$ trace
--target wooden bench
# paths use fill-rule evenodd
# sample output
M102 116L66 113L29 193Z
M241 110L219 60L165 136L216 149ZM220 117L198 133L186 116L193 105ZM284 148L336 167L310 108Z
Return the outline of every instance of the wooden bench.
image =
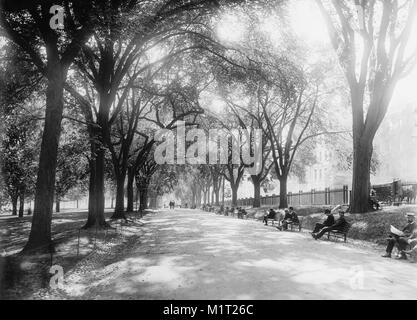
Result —
M347 223L343 230L332 230L327 232L327 237L330 241L330 237L332 237L335 239L344 239L345 244L347 241L347 234L350 228L351 227L349 223Z
M275 223L278 223L279 225L279 221L274 219L267 219L268 226L270 222L272 226L275 226Z
M301 232L302 228L302 221L297 222L299 223L290 223L291 229L292 232L294 228L298 227L298 231Z
M288 225L288 229L286 230L290 230L293 231L298 229L299 232L301 232L302 228L302 222L301 220L297 223L289 223ZM282 221L280 221L272 219L268 219L268 223L270 221L272 221L272 225L275 226L275 223L278 226L282 226Z
M417 243L415 242L412 244L408 244L407 248L406 249L407 253L406 253L409 257L412 262L417 262Z

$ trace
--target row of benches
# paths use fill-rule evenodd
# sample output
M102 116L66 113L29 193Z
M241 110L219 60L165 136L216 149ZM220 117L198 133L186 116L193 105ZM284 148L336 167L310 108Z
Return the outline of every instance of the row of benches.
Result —
M327 237L329 240L332 239L336 240L339 239L343 239L346 244L347 240L347 235L350 228L350 224L347 224L345 228L342 230L336 230L328 231L327 233ZM297 223L289 223L289 226L288 226L291 231L296 230L297 230L297 228L300 233L302 229L302 220L301 220ZM267 219L267 222L272 224L272 226L276 226L276 225L280 226L280 221L273 219Z
M351 227L348 223L344 230L340 231L336 230L330 231L327 232L327 237L329 240L332 239L336 240L337 239L343 239L345 243L346 241L347 243L347 235L350 228ZM220 212L213 207L209 208L204 208L205 211L214 212L217 214L221 214L229 217L229 213L232 217L236 216L241 219L247 219L247 214L242 214L236 213L233 211L231 212ZM297 223L289 223L288 227L291 231L298 230L300 233L302 230L302 220L301 220ZM267 222L274 226L278 226L280 225L280 221L273 219L267 219Z

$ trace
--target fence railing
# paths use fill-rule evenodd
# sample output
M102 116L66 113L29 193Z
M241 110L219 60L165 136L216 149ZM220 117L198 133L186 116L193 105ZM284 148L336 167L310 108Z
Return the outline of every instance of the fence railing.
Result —
M325 188L325 190L318 190L313 189L308 192L299 191L298 193L294 193L290 192L287 195L287 199L288 205L294 206L305 205L330 205L349 204L350 200L350 193L348 186L344 185L342 188L336 189ZM278 206L280 202L280 195L272 195L270 196L265 196L260 199L261 206ZM244 198L237 200L237 206L251 206L253 203L253 198ZM232 201L230 200L225 201L225 206L232 206Z

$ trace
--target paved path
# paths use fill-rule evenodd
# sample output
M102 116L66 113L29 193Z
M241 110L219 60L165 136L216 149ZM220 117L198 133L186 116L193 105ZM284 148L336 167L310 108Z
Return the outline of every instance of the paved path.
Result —
M382 259L376 250L357 248L351 244L347 244L313 240L308 233L289 232L280 232L259 222L219 216L197 210L177 209L148 216L144 219L143 234L139 242L117 262L96 271L98 276L96 282L92 279L82 281L76 284L78 294L73 293L73 298L140 299L417 299L417 265L408 262Z

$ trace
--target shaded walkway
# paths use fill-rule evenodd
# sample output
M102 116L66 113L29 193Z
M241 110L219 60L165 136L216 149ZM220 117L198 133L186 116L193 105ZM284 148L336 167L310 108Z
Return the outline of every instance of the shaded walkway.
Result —
M289 232L280 232L265 226L260 222L234 219L196 210L178 209L147 216L144 220L143 233L140 242L135 244L119 261L84 275L72 279L70 271L65 292L73 298L140 299L413 299L417 298L417 279L414 275L417 270L417 265L406 262L382 259L377 251L357 248L350 244L337 243L326 241L314 241L307 233Z

